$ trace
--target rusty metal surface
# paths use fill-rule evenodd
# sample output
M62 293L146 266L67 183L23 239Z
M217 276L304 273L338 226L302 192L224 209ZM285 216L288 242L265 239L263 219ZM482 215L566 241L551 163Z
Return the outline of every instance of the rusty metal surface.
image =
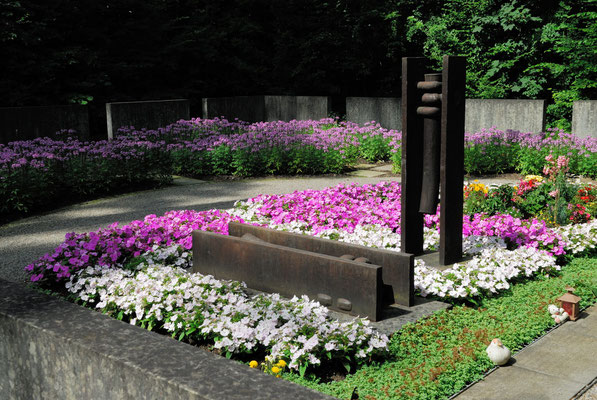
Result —
M404 57L402 61L402 154L401 177L401 248L404 252L417 255L423 253L423 215L419 213L419 208L422 179L423 161L422 157L423 141L422 133L423 129L423 119L418 116L416 112L417 107L421 106L421 94L417 86L423 83L427 59L420 57ZM441 85L437 87L441 90Z
M443 81L442 96L443 100L441 124L441 194L440 233L440 263L444 265L450 264L460 261L462 257L463 200L464 160L465 101L466 77L466 57L454 56L443 56Z
M436 107L422 106L417 108L417 115L419 115L425 118L430 118L439 119L441 116L441 107Z
M270 243L266 241L247 240L240 237L223 235L202 231L193 231L193 271L211 275L219 279L229 279L245 282L249 288L267 292L275 292L287 297L306 295L313 299L327 299L330 308L356 315L366 316L375 321L380 318L383 298L382 266L368 264Z
M421 196L419 207L419 212L426 214L436 214L439 197L440 171L440 155L441 123L439 119L441 116L441 103L439 107L419 107L416 112L424 117L423 124L423 150L422 154L423 160L423 166ZM434 82L441 81L442 75L433 73L435 74L425 74L425 80ZM425 114L419 113L419 108L434 109L436 112Z
M442 85L441 81L434 81L432 80L428 81L424 81L421 79L416 85L416 89L422 90L428 92L436 92L441 93L442 89ZM419 71L422 78L426 75L423 71ZM418 58L412 57L406 57L409 59L416 59ZM423 60L426 61L425 57Z
M256 226L234 222L229 222L229 235L241 237L245 234L249 234L266 242L291 248L340 258L350 255L355 262L362 264L353 259L366 258L371 264L381 266L383 270L382 275L384 296L389 297L389 303L395 303L411 307L414 301L414 255L382 249L378 249L305 235L274 230ZM343 258L349 261L350 258Z
M432 105L436 105L441 106L442 97L442 93L423 93L422 98L421 96L421 101L423 104Z

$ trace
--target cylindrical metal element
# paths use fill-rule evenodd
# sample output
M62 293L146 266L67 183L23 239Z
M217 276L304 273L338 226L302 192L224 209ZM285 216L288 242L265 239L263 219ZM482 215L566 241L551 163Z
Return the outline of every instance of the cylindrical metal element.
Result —
M441 81L420 81L422 82L417 82L417 89L423 90L426 92L430 92L441 93L442 89L442 85ZM432 74L425 74L427 80L427 75L434 75Z
M417 114L424 117L425 118L432 118L439 119L441 116L441 108L437 107L427 107L423 106L417 108Z
M421 197L419 208L419 212L427 214L435 214L437 209L439 198L440 170L441 124L439 117L441 114L441 109L437 107L418 107L424 109L434 109L431 115L425 116L423 123L423 167ZM425 81L428 82L440 83L439 87L441 88L441 84L442 74L425 74Z
M440 93L424 93L422 96L421 100L423 104L434 105L441 105L442 98L442 94Z

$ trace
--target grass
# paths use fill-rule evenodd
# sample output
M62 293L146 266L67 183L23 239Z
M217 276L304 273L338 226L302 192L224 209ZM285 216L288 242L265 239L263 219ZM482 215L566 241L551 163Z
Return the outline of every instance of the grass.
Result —
M362 368L340 382L320 383L313 377L301 378L286 373L285 378L342 399L349 399L356 387L360 399L437 399L446 398L456 393L469 383L481 378L486 371L493 367L485 352L486 346L496 336L515 353L555 324L547 309L547 304L556 303L556 298L563 294L567 285L575 286L576 292L582 298L581 307L585 307L597 301L597 257L575 259L555 277L541 276L533 280L513 285L511 289L498 297L486 298L476 308L458 304L450 310L438 312L429 318L407 325L392 337L390 345L390 360Z

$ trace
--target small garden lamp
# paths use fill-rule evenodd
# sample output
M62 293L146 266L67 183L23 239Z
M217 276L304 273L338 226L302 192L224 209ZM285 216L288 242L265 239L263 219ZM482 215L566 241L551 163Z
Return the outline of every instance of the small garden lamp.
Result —
M567 293L563 295L557 299L561 304L561 306L564 310L570 316L570 320L574 321L577 319L579 312L579 302L581 298L573 294L574 288L570 287L566 287Z

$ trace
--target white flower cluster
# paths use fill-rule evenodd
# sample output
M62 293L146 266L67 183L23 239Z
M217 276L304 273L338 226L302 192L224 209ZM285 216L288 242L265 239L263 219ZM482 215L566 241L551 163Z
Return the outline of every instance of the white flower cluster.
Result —
M157 245L154 245L151 251L143 254L143 257L147 264L151 266L156 265L161 265L174 266L182 268L192 268L192 253L188 251L181 246L177 246L161 247Z
M566 251L573 254L578 254L587 250L591 250L597 248L597 220L595 218L589 222L584 224L574 224L562 226L553 229L556 233L560 235L566 244L565 247Z
M470 261L463 263L457 263L445 270L439 270L427 267L422 260L417 260L415 267L415 288L419 290L422 296L426 296L430 294L442 297L462 298L477 295L483 292L496 293L501 290L507 290L510 286L509 281L522 276L530 277L539 271L548 271L561 269L555 262L555 258L545 252L530 248L521 247L512 251L498 247L490 247L484 249Z
M471 235L463 237L463 252L468 255L476 255L482 253L484 250L494 248L506 249L507 245L505 241L501 238L494 236Z
M286 300L277 295L262 294L251 298L245 293L243 284L216 280L212 277L189 273L180 268L161 265L152 262L139 266L139 270L133 271L114 268L90 267L72 276L65 287L84 301L95 304L96 308L115 313L121 312L130 319L130 323L149 327L161 327L176 336L192 334L214 341L214 348L230 353L249 352L261 345L274 357L290 359L289 367L297 369L302 365L320 363L322 355L332 358L356 357L363 358L387 350L388 338L371 327L368 320L356 318L348 322L341 323L328 317L328 309L305 297ZM167 248L162 254L173 251Z
M495 236L470 235L463 237L463 252L474 258L466 263L459 263L446 270L440 271L426 266L423 261L417 260L415 267L415 288L419 290L422 296L433 295L440 297L464 298L478 295L482 292L494 293L510 288L510 281L521 276L530 276L539 271L548 271L559 268L555 263L555 258L544 252L533 248L518 248L509 252L505 240ZM392 232L390 228L374 225L358 225L352 233L337 229L329 229L319 232L316 236L377 248L400 251L400 235ZM593 221L591 224L564 226L558 230L570 245L570 248L575 254L588 248L594 248L597 243L597 224ZM296 221L281 225L272 224L268 218L260 217L256 212L261 203L245 203L237 203L235 210L229 210L245 220L251 220L275 229L299 233L309 233L310 229L307 223ZM438 250L440 237L438 230L424 227L424 250Z

